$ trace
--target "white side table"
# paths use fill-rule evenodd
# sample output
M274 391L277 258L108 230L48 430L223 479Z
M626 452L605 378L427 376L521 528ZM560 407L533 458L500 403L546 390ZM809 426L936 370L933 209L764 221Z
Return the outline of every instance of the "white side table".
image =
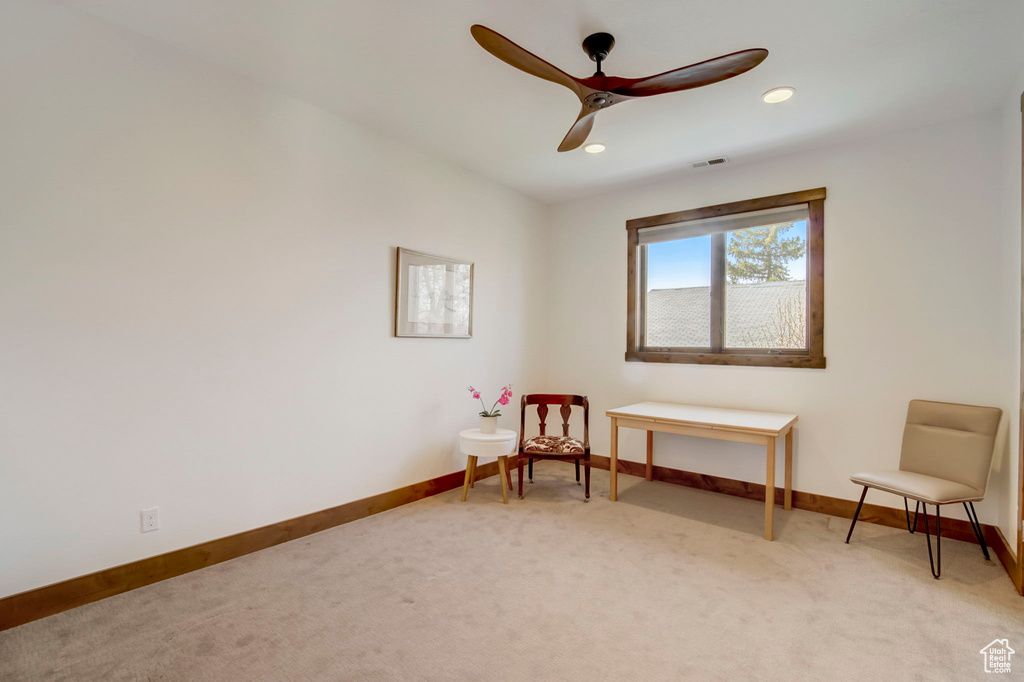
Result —
M462 497L463 503L467 498L468 490L475 483L475 472L478 458L497 458L501 484L503 503L508 504L508 492L511 488L510 472L506 458L515 451L517 446L517 432L506 429L499 429L493 434L483 434L478 428L465 430L460 432L460 451L468 456L465 479Z

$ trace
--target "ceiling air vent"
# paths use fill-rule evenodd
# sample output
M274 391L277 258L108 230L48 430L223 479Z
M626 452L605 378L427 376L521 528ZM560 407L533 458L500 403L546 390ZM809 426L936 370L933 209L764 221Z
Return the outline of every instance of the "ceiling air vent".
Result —
M723 164L728 161L727 157L722 156L704 160L697 162L691 164L693 168L698 168Z

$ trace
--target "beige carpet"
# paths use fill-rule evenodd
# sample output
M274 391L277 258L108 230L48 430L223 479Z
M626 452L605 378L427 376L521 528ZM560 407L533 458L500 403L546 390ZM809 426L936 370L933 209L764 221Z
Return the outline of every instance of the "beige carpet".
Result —
M985 680L980 649L998 636L1020 651L1015 674L1024 676L1024 604L997 563L984 561L976 545L945 541L942 581L930 578L923 536L861 523L851 545L843 545L847 521L809 512L776 512L776 542L764 542L761 503L622 476L620 502L608 502L607 472L594 471L594 495L589 505L570 478L572 467L544 462L525 498L501 505L496 477L480 483L465 504L454 491L274 548L0 633L0 679L7 680L680 680Z

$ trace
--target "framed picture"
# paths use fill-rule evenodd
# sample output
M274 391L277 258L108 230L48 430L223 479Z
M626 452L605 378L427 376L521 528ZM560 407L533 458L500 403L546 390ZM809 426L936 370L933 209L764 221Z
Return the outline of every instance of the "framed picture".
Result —
M421 253L398 247L397 252L395 317L395 337L468 338L472 337L473 263Z

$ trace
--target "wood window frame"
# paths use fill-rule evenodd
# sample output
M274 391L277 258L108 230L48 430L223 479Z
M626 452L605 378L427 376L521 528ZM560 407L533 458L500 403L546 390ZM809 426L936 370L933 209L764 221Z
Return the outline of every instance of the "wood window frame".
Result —
M627 325L625 357L626 361L822 369L826 367L824 348L824 214L825 187L627 220ZM640 326L645 320L641 282L646 282L646 263L642 262L639 235L641 229L762 210L802 205L808 206L807 247L807 296L806 319L808 342L806 349L752 351L748 349L724 349L724 302L725 273L723 268L725 243L724 236L712 239L711 308L711 350L676 348L669 350L648 350L641 345L642 333Z

